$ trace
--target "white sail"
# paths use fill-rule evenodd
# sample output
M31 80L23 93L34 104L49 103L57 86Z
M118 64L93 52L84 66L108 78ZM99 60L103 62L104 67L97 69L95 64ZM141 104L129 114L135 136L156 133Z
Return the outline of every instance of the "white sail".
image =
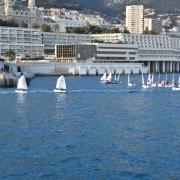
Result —
M112 80L112 74L111 71L106 79L106 81L111 82Z
M23 74L19 79L17 85L17 90L28 90L28 89L25 77Z
M166 71L165 81L168 81L167 73Z
M147 84L150 84L148 85L152 84L151 74L149 74L148 77Z
M116 75L115 73L114 80L117 81Z
M142 85L145 85L143 73L142 74Z
M117 81L121 80L120 79L120 73L117 78Z
M64 76L63 75L59 77L56 84L56 89L59 89L66 90L66 84Z
M128 85L130 82L130 74L128 74Z
M103 81L105 81L107 77L107 73L105 72L101 78L100 80Z
M154 72L152 75L152 79L151 80L153 85L154 81Z
M158 81L159 83L160 81L160 74L159 72Z
M180 87L180 74L179 76L178 83L178 87Z
M172 81L172 85L174 85L174 75L173 73Z

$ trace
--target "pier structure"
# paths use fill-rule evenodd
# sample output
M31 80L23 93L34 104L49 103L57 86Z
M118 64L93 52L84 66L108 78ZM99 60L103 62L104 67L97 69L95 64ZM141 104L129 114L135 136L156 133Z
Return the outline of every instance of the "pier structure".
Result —
M19 67L20 65L22 73L23 72L28 72L32 73L36 75L58 75L62 74L67 75L101 75L105 72L109 73L110 72L114 74L127 74L131 73L135 74L144 73L148 73L148 68L142 65L144 64L140 63L133 63L131 64L127 63L119 64L115 64L103 63L105 64L95 63L88 64L80 63L64 63L48 61L35 61L37 62L32 61L26 62L28 61L25 61L18 64Z

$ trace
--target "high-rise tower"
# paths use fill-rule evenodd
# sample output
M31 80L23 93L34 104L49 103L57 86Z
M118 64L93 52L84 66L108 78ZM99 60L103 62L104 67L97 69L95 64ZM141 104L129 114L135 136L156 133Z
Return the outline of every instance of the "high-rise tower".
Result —
M13 15L12 1L13 0L4 0L4 12L6 16Z
M126 28L131 32L129 33L136 34L142 34L144 29L144 10L143 5L134 5L130 6L126 6Z

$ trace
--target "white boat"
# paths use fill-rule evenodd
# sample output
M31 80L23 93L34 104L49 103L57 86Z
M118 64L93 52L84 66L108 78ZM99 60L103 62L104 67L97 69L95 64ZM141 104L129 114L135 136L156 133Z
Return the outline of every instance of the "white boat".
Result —
M117 77L117 82L120 82L120 73Z
M149 85L153 85L152 84L151 74L148 75L147 83L145 84Z
M160 74L159 72L158 81L156 84L157 87L163 87L164 85L164 81L161 81L160 78Z
M27 85L26 80L24 75L23 75L18 79L17 88L15 91L17 93L27 93L28 88Z
M130 74L128 74L128 87L135 87L135 83L130 81Z
M172 90L175 91L180 91L180 87L172 87Z
M106 83L109 84L113 83L112 73L110 72L106 79Z
M171 88L175 87L174 74L173 74L172 78L172 82L170 83L168 83L168 79L166 82L165 80L165 84L164 87L167 88Z
M106 81L107 75L106 71L101 78L100 81L100 82L105 83Z
M61 76L57 79L56 88L55 87L54 92L61 93L66 93L66 84L64 76L63 75Z
M143 72L142 74L142 88L145 89L150 89L151 87L151 85L149 84L145 84Z
M152 83L152 87L157 87L157 83L154 83L154 74L153 72L151 79Z
M179 76L178 83L178 87L180 87L180 74Z

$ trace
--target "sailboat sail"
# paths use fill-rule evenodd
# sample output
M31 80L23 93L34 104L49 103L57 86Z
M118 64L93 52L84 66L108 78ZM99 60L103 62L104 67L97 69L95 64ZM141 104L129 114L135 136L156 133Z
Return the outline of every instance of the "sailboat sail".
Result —
M106 79L106 81L111 82L112 80L112 74L111 71Z
M159 83L160 81L160 74L159 72L158 81Z
M114 80L117 81L116 75L115 73Z
M117 78L117 81L121 80L120 79L120 73Z
M167 82L168 80L167 73L166 71L165 81Z
M151 80L153 85L154 81L154 74L152 74L152 79Z
M128 83L130 83L130 74L128 74Z
M20 90L28 90L28 89L25 77L23 74L19 79L17 85L17 89Z
M174 86L174 73L172 79L172 83Z
M103 81L107 80L106 79L107 73L105 72L101 78L100 80Z
M142 85L145 85L143 73L142 76Z
M61 89L66 90L66 84L64 76L63 75L59 77L56 84L56 89Z
M147 84L151 84L152 83L151 74L149 74L147 82Z

